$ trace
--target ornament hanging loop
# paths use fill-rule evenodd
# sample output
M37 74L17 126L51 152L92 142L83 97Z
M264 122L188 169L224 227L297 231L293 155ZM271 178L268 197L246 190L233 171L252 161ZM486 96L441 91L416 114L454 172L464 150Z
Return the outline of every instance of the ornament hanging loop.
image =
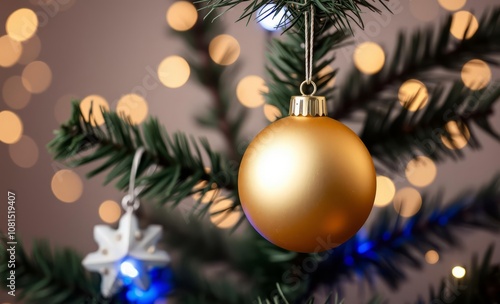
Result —
M306 80L302 82L300 86L300 92L302 95L303 96L314 96L317 90L317 87L314 81L309 81L309 82ZM304 90L304 85L308 84L306 85L312 85L313 87L313 91L309 94L305 94L303 88Z
M140 163L142 156L145 151L145 147L139 147L136 151L133 160L132 164L130 177L129 182L129 190L128 188L129 193L123 197L122 202L122 206L127 212L132 211L136 211L140 206L140 202L138 198L139 194L143 191L144 186L136 186L137 173ZM156 169L156 166L155 165L152 169L153 173Z
M305 41L304 45L305 51L305 82L310 85L312 81L313 59L314 35L314 6L310 5L309 11L304 12L305 22Z

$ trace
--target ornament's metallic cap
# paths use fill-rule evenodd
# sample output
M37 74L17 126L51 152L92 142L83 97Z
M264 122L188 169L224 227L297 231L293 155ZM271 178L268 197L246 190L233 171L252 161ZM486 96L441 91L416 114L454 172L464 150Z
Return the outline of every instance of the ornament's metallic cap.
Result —
M292 116L327 116L327 111L326 100L324 96L316 96L307 95L303 96L292 96L290 102L289 115Z

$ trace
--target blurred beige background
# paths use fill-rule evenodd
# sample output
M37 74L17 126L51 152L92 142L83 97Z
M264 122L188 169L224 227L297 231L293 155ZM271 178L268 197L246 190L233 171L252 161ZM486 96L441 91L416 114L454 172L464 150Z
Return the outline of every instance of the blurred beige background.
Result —
M15 191L17 196L17 235L29 245L34 239L48 238L53 245L71 247L84 254L96 249L91 227L103 223L99 215L99 206L106 200L120 201L122 195L111 186L102 187L103 176L87 180L83 177L89 168L81 168L74 170L83 180L83 192L74 203L64 203L57 199L51 189L51 181L55 173L66 166L54 162L44 147L53 137L53 130L69 117L71 97L83 98L90 95L99 95L106 99L111 109L116 109L119 98L131 93L147 79L153 79L160 62L168 56L185 54L186 49L181 39L170 34L164 15L173 1L159 0L142 1L134 0L83 1L71 0L36 1L2 0L0 4L0 37L6 34L4 24L11 13L22 7L27 7L38 13L40 25L37 32L41 48L36 60L43 61L50 67L52 79L46 91L32 95L25 108L15 109L2 98L0 111L9 110L19 116L23 125L23 134L30 137L36 145L36 150L28 144L29 154L39 151L30 168L22 168L12 159L11 154L27 153L22 149L9 153L9 145L0 142L0 230L5 231L7 190ZM177 89L168 88L158 81L153 84L145 93L149 113L159 118L169 132L181 130L189 134L207 137L215 148L224 148L224 140L217 132L201 129L194 120L194 116L207 106L209 100L207 92L192 81ZM464 148L466 158L459 162L448 161L438 166L436 179L429 187L418 189L423 193L434 193L444 188L448 200L467 188L477 188L490 180L500 169L499 159L500 145L492 139L478 132L484 150L474 151ZM367 41L374 41L390 51L399 30L407 31L430 23L437 25L448 12L435 0L390 1L395 15L385 13L381 16L365 13L366 33L360 33L354 39L357 44ZM441 277L448 275L453 266L468 263L472 252L483 252L490 243L496 243L497 251L496 260L500 262L500 241L497 235L463 230L464 248L442 255L438 264L425 266L424 271L410 271L408 280L398 292L392 292L380 283L377 291L392 303L401 303L415 299L420 294L427 294L429 284L436 284ZM241 7L219 19L227 26L227 33L235 37L241 46L240 62L241 68L234 82L226 84L234 88L240 79L248 75L264 76L266 32L253 21L247 27L244 22L234 24ZM244 131L249 140L267 124L262 107L250 109L251 114ZM352 48L338 52L333 68L340 68L340 73L335 85L342 84L343 76L352 64ZM18 63L10 67L0 67L0 89L11 76L21 76L26 65ZM473 12L479 17L484 10L499 2L495 0L469 0L463 8ZM346 303L360 303L356 286L350 286ZM496 130L500 132L500 104L496 104L495 113L491 118ZM409 185L405 178L397 178L395 184L400 189ZM0 301L15 302L2 291ZM498 80L498 69L493 69L493 78ZM39 2L49 3L40 7ZM350 125L354 130L360 126ZM234 102L238 102L235 93Z

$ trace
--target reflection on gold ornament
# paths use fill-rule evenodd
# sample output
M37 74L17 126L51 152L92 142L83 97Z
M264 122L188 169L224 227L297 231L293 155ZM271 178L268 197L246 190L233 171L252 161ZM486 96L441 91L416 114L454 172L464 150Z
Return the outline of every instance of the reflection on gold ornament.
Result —
M72 203L79 199L83 192L83 184L80 178L76 173L71 170L63 169L64 170L57 171L54 175L51 182L51 187L52 191L56 198L63 202L68 203Z
M374 74L378 72L383 68L385 61L385 54L382 48L377 44L373 42L366 42L357 46L355 50L353 55L354 63L357 69L363 73L369 75Z
M376 197L375 195L374 205L378 207L383 207L388 205L393 200L396 190L395 186L391 179L385 176L377 176L376 181Z
M213 224L222 229L230 228L237 224L242 216L242 212L238 207L232 210L230 209L233 204L233 201L229 199L223 199L212 203L209 209L210 214L210 219Z
M31 137L23 135L19 141L9 146L9 154L13 162L17 165L22 168L29 168L35 165L38 159L39 154L39 150L37 145Z
M99 215L102 221L103 221L107 223L113 223L117 222L121 215L121 209L120 205L116 202L111 200L105 200L99 207Z
M21 57L22 53L22 47L21 43L11 38L7 35L5 35L0 37L0 67L10 67L16 64Z
M276 106L268 104L265 104L263 108L264 114L268 121L273 122L278 118L279 118L282 116L281 112Z
M22 55L21 56L18 62L18 63L23 64L28 64L37 59L41 51L41 42L40 38L36 35L35 35L28 40L22 43L23 47Z
M38 18L36 14L31 10L27 8L21 8L12 13L8 18L6 22L6 31L9 36L13 39L19 41L25 41L29 39L36 33L38 26Z
M171 56L164 59L160 64L158 68L158 76L160 80L166 87L173 88L177 88L182 86L186 83L189 78L190 74L190 69L189 65L185 59L179 56Z
M439 254L434 250L430 250L426 252L425 257L426 262L430 264L436 264L439 260Z
M109 107L107 101L102 97L98 95L89 95L82 100L80 104L80 109L85 120L88 121L90 117L90 111L92 106L92 115L91 124L94 126L98 126L104 124L104 119L102 111L109 111Z
M398 98L401 105L406 108L410 111L414 112L424 107L427 103L429 98L427 89L425 85L421 82L415 79L411 79L404 82L401 86L398 93Z
M118 102L117 108L117 112L121 115L128 118L134 124L138 124L142 123L147 116L148 112L148 106L146 101L143 97L136 94L127 94L122 97Z
M462 40L465 35L465 39L470 39L476 32L479 26L478 22L475 16L471 13L463 10L464 11L459 11L453 14L452 22L450 29L451 34L456 38Z
M354 235L364 223L372 209L376 188L376 179L374 166L369 152L356 134L343 124L328 117L298 116L303 115L326 115L326 104L323 97L307 96L296 96L291 101L293 116L286 117L274 122L258 134L248 147L242 159L239 172L238 183L239 194L244 212L252 225L261 235L276 245L289 250L301 252L317 252L330 249L344 242Z
M451 150L464 148L467 144L470 137L470 133L467 127L463 122L449 121L445 126L445 130L450 134L450 138L444 135L441 135L441 139L443 143L447 148Z
M5 103L9 106L14 109L21 109L27 106L31 98L31 93L26 90L23 85L21 76L12 76L6 80L3 86L2 91L2 96Z
M461 73L461 77L464 84L466 86L472 90L479 90L485 88L489 83L492 77L492 73L487 63L478 59L474 59L467 62L463 67Z
M405 172L407 178L410 183L415 186L420 187L425 187L432 183L436 176L437 172L437 168L433 161L429 158L424 156L418 156L413 159L407 164Z
M396 192L393 202L394 209L398 212L400 216L405 217L410 217L418 213L422 205L422 199L420 193L415 189L410 187L406 187L401 189Z
M174 30L179 31L186 31L192 28L195 24L198 18L198 13L195 6L191 2L185 1L178 1L173 3L170 7L167 12L166 18L167 22Z
M230 35L224 34L214 37L209 45L209 53L212 60L216 63L222 65L230 65L234 63L238 58L240 54L240 46L238 42L235 38Z
M27 91L34 94L38 94L43 92L47 90L50 85L52 81L52 73L50 67L45 63L41 61L34 61L27 65L24 69L22 73L22 80L23 84Z
M22 122L18 116L14 113L10 111L2 111L0 114L0 141L1 141L7 144L13 144L20 140L23 132L23 126Z
M245 106L249 108L253 108L258 107L264 104L265 102L264 96L261 94L269 92L268 88L265 83L264 79L258 76L254 75L250 75L245 77L239 81L236 90L237 97L240 102Z
M462 8L465 4L467 0L438 0L439 4L445 9L451 11L455 11Z

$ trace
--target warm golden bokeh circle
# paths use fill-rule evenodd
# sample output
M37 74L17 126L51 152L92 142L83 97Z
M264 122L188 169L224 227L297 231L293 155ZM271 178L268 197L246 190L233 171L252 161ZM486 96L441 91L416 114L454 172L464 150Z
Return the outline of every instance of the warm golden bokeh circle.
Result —
M318 72L318 78L324 77L326 75L333 72L335 70L330 66L328 65L323 68L323 69ZM334 86L336 79L337 78L333 77L327 82L326 87L331 88Z
M51 182L51 188L53 193L57 199L63 202L68 203L72 203L79 199L83 192L83 185L82 181L78 175L74 171L66 169L62 169L64 170L57 171L54 175Z
M26 90L22 82L22 78L19 76L12 76L5 81L3 85L2 92L2 96L5 103L10 107L14 109L21 109L27 106L31 98L31 93Z
M464 64L461 73L461 78L465 86L466 86L472 90L479 90L484 88L488 85L490 81L492 76L492 72L487 63L481 60L477 59L473 59Z
M173 88L178 88L185 84L189 78L190 74L190 67L186 60L179 56L171 56L164 59L160 64L158 68L158 76L160 80L166 87Z
M253 108L258 107L264 104L265 102L264 96L261 94L269 92L268 88L265 83L264 79L258 76L254 75L250 75L245 77L239 81L236 90L237 97L240 102L245 106L249 108Z
M16 64L22 56L22 52L23 48L21 43L13 39L7 35L5 35L0 37L0 67L10 67Z
M425 257L426 262L430 264L436 264L439 260L439 254L434 250L430 250L426 252Z
M413 112L418 110L424 107L427 103L429 98L428 91L425 85L420 81L415 79L411 79L404 82L401 86L398 92L398 98L401 105L409 110Z
M263 111L265 116L269 122L274 122L276 119L281 117L282 116L281 112L276 106L268 104L264 104Z
M369 75L374 74L378 72L383 68L385 61L385 54L383 49L377 44L373 42L364 42L366 43L359 44L356 48L353 55L354 63L358 70L365 74Z
M18 61L18 63L23 64L28 64L37 59L41 51L41 42L40 38L36 35L35 35L28 40L22 43L23 47L22 55Z
M21 119L14 113L10 111L2 111L0 114L0 141L1 141L7 144L13 144L20 140L23 133L23 125Z
M23 84L27 91L34 94L38 94L46 91L49 87L52 81L52 72L49 66L45 62L39 61L34 61L27 65L24 69L22 73L22 80Z
M166 17L167 22L174 30L179 31L186 31L190 29L195 25L198 18L198 13L195 6L191 2L185 1L177 1L172 4L169 8L167 12Z
M466 274L466 269L464 267L460 266L455 266L452 270L452 274L455 278L459 279L464 277Z
M99 215L102 221L103 221L107 223L114 223L119 220L119 219L121 215L121 209L120 205L116 202L112 200L105 200L99 207Z
M445 130L452 136L449 138L444 135L441 136L441 140L446 147L451 150L464 148L467 144L470 138L470 132L467 127L461 122L453 121L449 121L445 126Z
M30 9L26 8L22 8L13 12L8 18L6 22L6 31L9 36L13 39L19 41L25 41L29 39L36 33L38 26L38 18L36 14Z
M374 203L374 205L378 207L382 207L386 206L391 203L394 197L396 191L396 187L391 179L385 176L377 176L377 180L376 181L377 185L375 198Z
M80 109L85 120L88 121L91 108L92 106L92 115L91 124L94 126L98 126L104 124L104 118L101 110L109 111L109 106L106 100L102 97L98 95L89 95L82 100L80 104Z
M393 202L394 209L403 217L410 217L418 213L422 205L422 199L420 193L415 189L410 187L406 187L401 189L397 191L394 197Z
M413 185L417 187L425 187L433 182L437 174L437 168L434 162L429 158L425 156L419 156L408 162L405 170L405 174L408 181Z
M9 146L9 154L13 162L18 166L22 168L29 168L35 165L38 159L39 155L39 150L37 145L31 137L24 135L19 141Z
M210 218L211 222L219 228L224 229L230 228L237 224L240 219L242 215L240 208L236 208L233 210L226 210L233 205L233 201L229 199L223 199L213 203L212 204L209 209L210 214L211 214Z
M238 42L235 38L230 35L224 34L214 37L209 45L209 54L212 60L216 63L222 65L229 65L234 63L238 58L240 54L240 46Z
M466 4L467 0L438 0L439 4L445 9L451 11L455 11L460 9Z
M143 97L136 94L129 94L122 96L117 105L117 112L122 115L130 119L133 124L138 124L142 123L148 114L148 105L146 101Z
M458 39L463 39L465 34L465 39L470 39L476 32L479 26L478 22L475 16L471 13L467 11L462 10L455 13L453 15L450 31L453 36Z

